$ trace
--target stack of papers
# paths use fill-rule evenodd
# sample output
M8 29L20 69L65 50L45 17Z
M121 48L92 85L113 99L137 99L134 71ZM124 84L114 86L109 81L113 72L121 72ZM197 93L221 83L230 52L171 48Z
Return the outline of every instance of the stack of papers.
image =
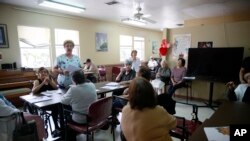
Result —
M105 85L107 86L119 86L119 83L115 82L110 82Z
M46 96L53 96L51 95L56 93L59 94L62 92L59 90L48 90L40 93Z
M154 89L155 88L162 89L165 85L166 84L159 79L155 79L151 81L151 83Z
M25 99L28 101L30 102L28 103L35 103L45 101L47 101L53 99L46 96L29 96L31 97Z
M204 127L204 130L207 137L208 141L229 141L230 137L229 132L229 126L225 126L223 127Z
M107 83L104 87L101 88L108 89L112 89L110 90L116 89L119 85L119 83L115 82L111 82Z

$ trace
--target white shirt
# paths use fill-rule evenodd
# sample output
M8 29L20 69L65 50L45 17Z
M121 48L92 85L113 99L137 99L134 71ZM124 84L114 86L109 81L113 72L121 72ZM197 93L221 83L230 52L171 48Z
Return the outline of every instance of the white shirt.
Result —
M159 66L158 65L157 61L153 59L154 60L150 59L148 62L148 66L152 71L155 67Z
M70 88L65 95L64 94L61 100L62 105L63 104L69 105L71 106L73 111L76 111L82 113L88 113L88 109L90 105L91 104L97 100L97 96L96 89L94 84L90 82L85 82L85 83L78 85L71 86ZM77 114L73 114L72 117L73 120L78 123L86 123L86 116L84 116Z
M234 91L236 95L237 99L237 101L242 101L243 98L247 88L248 88L249 85L247 84L239 84L235 90Z
M137 72L139 71L139 68L141 64L141 62L139 58L136 58L134 61L133 58L130 58L130 59L132 62L132 67L131 68Z

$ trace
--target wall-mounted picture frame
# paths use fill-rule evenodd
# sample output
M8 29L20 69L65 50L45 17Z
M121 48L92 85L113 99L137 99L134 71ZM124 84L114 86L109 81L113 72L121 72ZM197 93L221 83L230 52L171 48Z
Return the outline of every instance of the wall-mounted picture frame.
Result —
M159 49L158 42L156 41L152 41L152 54L159 54Z
M205 41L203 42L198 42L198 48L212 48L213 46L213 42L211 41L206 41L208 42Z
M9 46L8 38L7 29L7 25L5 24L0 24L0 48L8 48Z
M96 51L100 52L104 52L108 51L108 44L107 33L98 33L97 31L96 35L95 39L96 37Z
M0 53L0 62L1 62L3 58L2 53L1 51Z

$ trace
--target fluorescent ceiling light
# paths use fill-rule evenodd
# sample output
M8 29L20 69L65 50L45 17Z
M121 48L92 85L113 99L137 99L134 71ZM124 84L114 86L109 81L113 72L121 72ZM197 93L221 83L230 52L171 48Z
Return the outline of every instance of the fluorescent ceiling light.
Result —
M76 6L63 3L51 0L44 0L38 4L41 6L42 6L56 9L70 12L79 13L84 12L85 10L85 8Z
M148 23L146 21L133 19L129 18L125 18L125 19L120 20L125 23L136 25L141 26L145 25Z

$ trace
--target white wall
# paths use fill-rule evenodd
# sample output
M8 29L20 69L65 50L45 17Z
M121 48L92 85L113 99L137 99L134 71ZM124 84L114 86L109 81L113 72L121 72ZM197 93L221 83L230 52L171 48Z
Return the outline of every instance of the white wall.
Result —
M1 63L10 63L17 62L17 67L21 66L20 50L19 48L18 41L17 26L20 25L39 27L46 27L50 28L52 40L51 41L52 47L54 44L54 34L53 32L55 28L59 28L76 30L80 31L80 54L82 62L87 58L91 58L97 64L113 64L120 63L119 58L119 35L124 34L132 35L137 36L141 36L145 38L145 47L146 45L145 57L147 60L150 56L152 51L152 46L151 48L152 41L156 41L160 42L162 38L162 32L158 31L140 28L133 27L116 23L101 21L79 17L75 17L67 15L58 14L45 11L40 11L8 5L0 4L0 23L7 24L9 41L9 48L0 49L3 54L3 59ZM95 47L95 32L100 32L107 33L108 37L108 52L96 52ZM52 58L56 58L54 54L52 54Z
M170 41L173 43L173 36L177 34L191 34L191 47L196 48L197 48L198 42L201 41L212 41L214 47L244 47L244 57L249 56L250 56L250 21L242 21L240 22L239 21L235 22L223 23L207 25L192 26L181 28L174 29L170 29L169 32ZM209 82L197 80L193 82L193 91L194 97L202 98L204 99L208 99L209 87ZM224 92L225 94L225 84L221 83L215 83L214 88L214 100L219 99L225 97ZM170 63L171 68L172 67L176 64L176 60L172 59L174 58L171 54L167 57ZM186 92L186 90L185 92L183 88L182 90L178 92L185 96ZM224 62L227 63L231 63L229 62Z

